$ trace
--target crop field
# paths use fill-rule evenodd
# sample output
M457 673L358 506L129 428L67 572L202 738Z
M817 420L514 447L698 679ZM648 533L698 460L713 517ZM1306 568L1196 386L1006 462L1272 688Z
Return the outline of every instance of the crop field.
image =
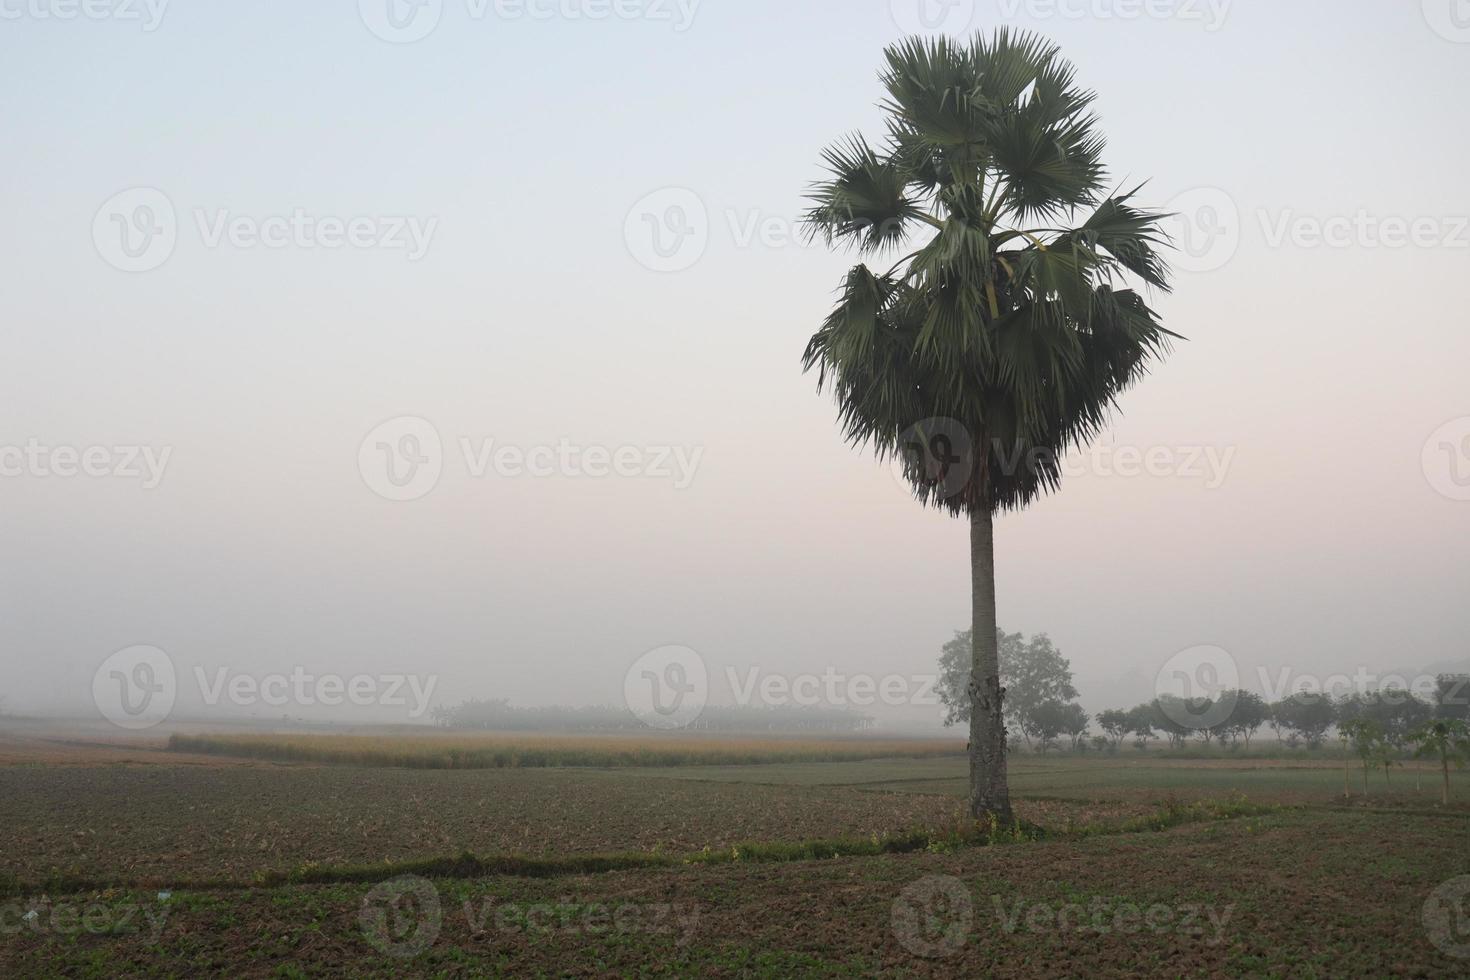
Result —
M407 736L230 734L210 736L173 735L167 745L175 751L267 760L436 769L575 767L637 767L760 764L788 761L827 762L873 758L920 758L963 755L964 743L949 739L831 739L784 737L744 737L724 738L684 735L539 735L496 733L470 735L460 733Z
M1011 773L1023 832L992 834L962 823L963 758L886 756L892 744L873 739L844 761L791 761L789 746L775 746L762 764L498 768L432 768L266 761L203 753L157 740L129 745L0 738L0 976L190 975L224 970L243 976L715 975L942 976L1128 975L1464 976L1470 965L1457 884L1470 874L1470 793L1458 773L1450 807L1438 806L1436 772L1373 772L1364 798L1359 771L1344 802L1340 761L1312 759L1181 759L1145 754L1014 758Z

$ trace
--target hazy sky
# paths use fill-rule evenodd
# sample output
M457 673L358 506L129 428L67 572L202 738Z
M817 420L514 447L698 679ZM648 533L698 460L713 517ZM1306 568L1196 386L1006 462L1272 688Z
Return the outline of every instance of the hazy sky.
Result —
M920 21L905 0L613 0L256 2L0 0L0 121L4 127L0 393L0 692L10 709L92 711L92 675L110 653L140 643L165 649L181 672L434 674L439 702L497 694L521 703L615 702L638 655L669 643L698 650L712 672L922 674L969 611L966 527L910 501L885 469L845 444L798 358L852 257L800 244L793 229L822 146L854 129L880 136L880 51ZM1132 393L1102 447L1157 451L1155 475L1122 476L1105 461L998 528L999 617L1008 630L1048 631L1073 662L1089 708L1150 697L1156 671L1176 652L1207 643L1229 650L1251 688L1259 665L1307 674L1420 666L1468 657L1470 496L1470 333L1467 322L1470 19L1461 2L1360 0L964 0L928 11L951 33L1009 24L1041 30L1062 45L1097 100L1116 178L1149 179L1148 202L1178 208L1189 244L1173 295L1154 297L1167 325L1190 339ZM426 494L386 482L378 442L440 464ZM619 450L624 474L594 477L586 447ZM67 457L36 461L54 447L70 447L103 476L65 476Z

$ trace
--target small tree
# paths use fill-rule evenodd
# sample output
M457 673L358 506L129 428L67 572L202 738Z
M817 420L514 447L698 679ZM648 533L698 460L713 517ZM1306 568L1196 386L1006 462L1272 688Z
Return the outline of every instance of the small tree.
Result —
M1214 699L1203 696L1185 699L1190 717L1200 719L1190 730L1207 745L1211 744L1217 737L1223 742L1229 730L1227 716L1211 724L1206 724L1206 719L1214 717L1218 713Z
M1449 771L1452 761L1457 768L1463 768L1470 757L1470 725L1458 719L1441 718L1432 720L1410 735L1410 740L1418 745L1416 757L1439 757L1442 773L1442 805L1449 806Z
M1141 751L1146 749L1148 741L1156 735L1156 714L1153 704L1140 704L1128 711L1129 726L1128 733L1136 737L1134 743L1136 748Z
M1427 722L1433 714L1434 707L1403 688L1389 687L1377 692L1362 692L1344 697L1337 704L1338 720L1340 724L1360 719L1371 720L1381 728L1387 742L1396 748L1404 748L1410 734Z
M1132 720L1129 712L1118 709L1110 709L1097 714L1097 721L1099 726L1111 742L1112 747L1115 751L1121 744L1122 740L1132 731Z
M1384 737L1381 727L1374 721L1360 718L1345 723L1339 726L1340 736L1344 743L1345 751L1349 744L1361 761L1363 782L1363 796L1368 796L1368 771L1372 767L1386 761Z
M1172 748L1181 748L1186 739L1198 730L1180 720L1201 716L1203 711L1198 710L1201 699L1184 699L1172 694L1158 696L1150 705L1151 711L1151 724L1154 729L1163 733Z
M1337 708L1326 694L1301 692L1273 705L1272 710L1289 732L1298 736L1314 749L1320 747L1328 730L1337 722Z
M1249 750L1251 738L1269 718L1269 711L1266 703L1260 695L1244 690L1236 690L1234 694L1234 705L1230 715L1223 724L1223 732L1233 741L1238 738L1244 741L1245 749Z
M1008 716L1028 744L1038 735L1036 714L1042 704L1052 701L1067 702L1077 697L1070 664L1045 633L1036 634L1028 640L1022 633L1007 633L997 630L1000 681L1004 690ZM968 724L971 720L971 698L969 692L972 668L973 648L971 631L960 631L941 648L940 679L934 690L947 709L945 725Z
M1063 706L1062 713L1062 732L1070 737L1072 750L1076 751L1080 743L1088 731L1091 719L1089 715L1080 704L1072 703Z
M1035 745L1042 754L1055 745L1059 737L1066 732L1070 723L1075 720L1069 710L1070 706L1058 700L1050 700L1039 705L1032 714L1033 736L1036 740Z
M1293 730L1288 723L1290 710L1285 701L1265 704L1267 719L1278 742L1290 748L1295 749L1300 745L1301 740L1300 735Z

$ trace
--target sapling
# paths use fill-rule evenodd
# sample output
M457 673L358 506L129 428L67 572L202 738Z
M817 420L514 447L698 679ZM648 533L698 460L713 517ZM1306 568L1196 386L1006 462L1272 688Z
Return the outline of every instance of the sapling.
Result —
M1409 740L1417 744L1416 757L1439 757L1442 775L1442 805L1449 806L1449 769L1452 761L1457 768L1463 768L1470 753L1470 728L1464 720L1440 718L1432 720L1409 735Z
M1361 761L1362 766L1363 796L1368 796L1368 770L1381 761L1387 764L1387 758L1384 749L1382 729L1377 723L1366 719L1357 719L1341 725L1340 734L1345 743L1350 740Z

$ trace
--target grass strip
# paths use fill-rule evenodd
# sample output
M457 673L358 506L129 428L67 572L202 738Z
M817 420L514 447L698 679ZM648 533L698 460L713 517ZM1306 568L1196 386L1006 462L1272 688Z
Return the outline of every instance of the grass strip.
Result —
M0 897L31 894L55 894L155 888L182 891L232 891L306 884L374 882L402 875L417 875L430 878L471 878L495 876L542 878L596 874L628 870L690 866L836 859L920 852L949 852L965 848L1037 841L1162 831L1185 824L1263 815L1291 808L1232 799L1185 804L1169 801L1155 814L1114 824L1092 825L1060 832L1025 823L1009 829L970 822L941 829L857 838L820 839L794 842L757 842L680 854L641 852L533 857L512 854L480 856L467 852L455 857L440 857L359 865L324 865L311 862L288 870L258 872L252 879L226 878L174 879L99 879L62 875L25 883L14 876L0 873Z

